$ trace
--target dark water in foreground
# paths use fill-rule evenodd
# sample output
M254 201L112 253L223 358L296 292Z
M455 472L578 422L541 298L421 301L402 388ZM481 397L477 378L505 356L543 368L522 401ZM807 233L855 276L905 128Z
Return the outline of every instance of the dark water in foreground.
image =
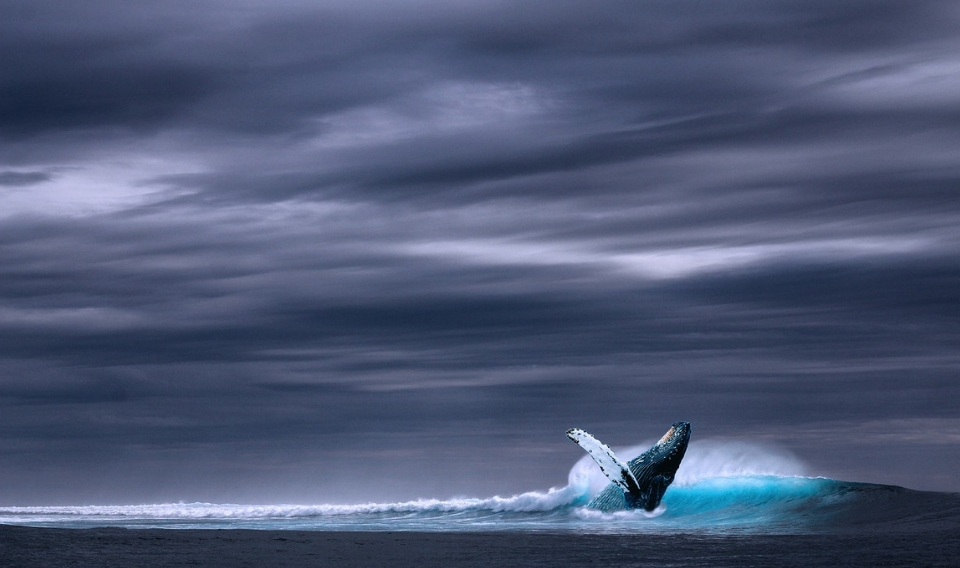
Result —
M251 530L75 529L50 529L0 526L0 565L11 568L99 566L105 568L188 566L228 567L251 566L351 568L389 566L394 568L473 567L523 566L557 568L591 566L644 567L711 566L716 567L764 566L769 567L836 566L861 567L890 566L956 567L960 558L960 538L956 531L938 530L915 532L778 535L736 534L595 534L516 531L482 532L324 532Z

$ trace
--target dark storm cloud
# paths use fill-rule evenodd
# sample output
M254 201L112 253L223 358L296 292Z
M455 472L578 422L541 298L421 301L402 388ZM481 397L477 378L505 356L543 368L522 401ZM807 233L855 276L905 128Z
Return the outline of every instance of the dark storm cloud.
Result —
M354 8L329 7L312 10L280 5L267 10L225 10L215 4L145 11L121 3L103 2L50 8L23 3L4 24L5 61L3 124L8 135L67 128L155 127L180 120L192 125L260 132L295 131L326 113L394 98L440 80L529 81L623 106L622 112L662 113L715 109L720 105L746 109L780 92L790 77L770 65L795 50L817 50L827 56L878 50L893 43L898 49L952 33L952 20L939 17L939 4L855 3L839 7L742 3L740 10L716 6L609 4L605 9L573 3L544 5L432 6L433 10L382 12L358 2ZM734 59L727 55L762 47L772 54L745 53Z
M931 472L877 464L919 444L939 448L956 434L960 219L958 16L951 2L774 2L326 3L322 5L172 2L152 7L110 2L33 2L10 5L0 23L0 448L4 456L2 499L22 502L163 499L329 499L407 497L420 480L438 494L523 490L558 483L577 457L558 433L573 425L608 431L613 444L632 444L679 418L694 421L698 435L764 439L794 449L820 473L956 490L948 459ZM379 462L365 478L350 478L358 459ZM480 465L503 474L482 480L470 470ZM387 486L375 474L386 467L398 472ZM832 456L847 450L862 466ZM425 474L420 461L441 464Z
M0 186L11 187L16 187L27 186L49 180L51 177L48 173L42 172L30 172L8 171L4 171L0 173Z

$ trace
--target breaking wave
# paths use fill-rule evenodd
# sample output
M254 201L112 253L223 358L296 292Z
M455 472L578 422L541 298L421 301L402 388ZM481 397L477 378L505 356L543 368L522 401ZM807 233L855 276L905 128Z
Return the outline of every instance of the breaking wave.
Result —
M0 507L0 524L67 527L118 526L132 528L238 528L308 530L396 530L419 531L507 530L572 530L598 532L733 531L774 532L799 532L832 529L838 526L891 523L921 523L925 519L960 519L960 495L926 493L895 487L808 477L805 465L785 451L753 444L707 440L691 443L676 479L657 510L602 513L584 507L607 482L587 455L572 467L565 487L504 497L412 500L404 502L345 505L258 505L191 503L152 504L123 506ZM617 451L622 455L638 455L650 444Z

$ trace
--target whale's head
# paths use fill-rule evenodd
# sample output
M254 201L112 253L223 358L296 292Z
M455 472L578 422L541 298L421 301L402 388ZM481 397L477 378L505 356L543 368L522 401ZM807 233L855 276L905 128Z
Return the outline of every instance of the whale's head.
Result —
M691 428L689 423L681 421L673 424L660 440L652 447L630 463L631 471L636 478L641 490L641 494L630 498L631 506L652 511L658 506L666 489L673 481L677 470L684 456L690 437Z
M684 456L689 442L691 427L689 422L679 421L674 423L659 441L649 451L655 459L660 474L667 475L672 479Z

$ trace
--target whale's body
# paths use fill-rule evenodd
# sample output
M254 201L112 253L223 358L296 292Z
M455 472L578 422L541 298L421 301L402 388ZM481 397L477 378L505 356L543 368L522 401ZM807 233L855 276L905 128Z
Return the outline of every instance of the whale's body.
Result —
M654 446L639 456L625 463L620 460L611 449L583 430L573 429L567 431L567 436L588 452L611 482L589 503L588 507L608 512L621 510L640 509L651 511L657 508L668 486L673 482L676 472L685 453L690 435L690 423L677 421Z

